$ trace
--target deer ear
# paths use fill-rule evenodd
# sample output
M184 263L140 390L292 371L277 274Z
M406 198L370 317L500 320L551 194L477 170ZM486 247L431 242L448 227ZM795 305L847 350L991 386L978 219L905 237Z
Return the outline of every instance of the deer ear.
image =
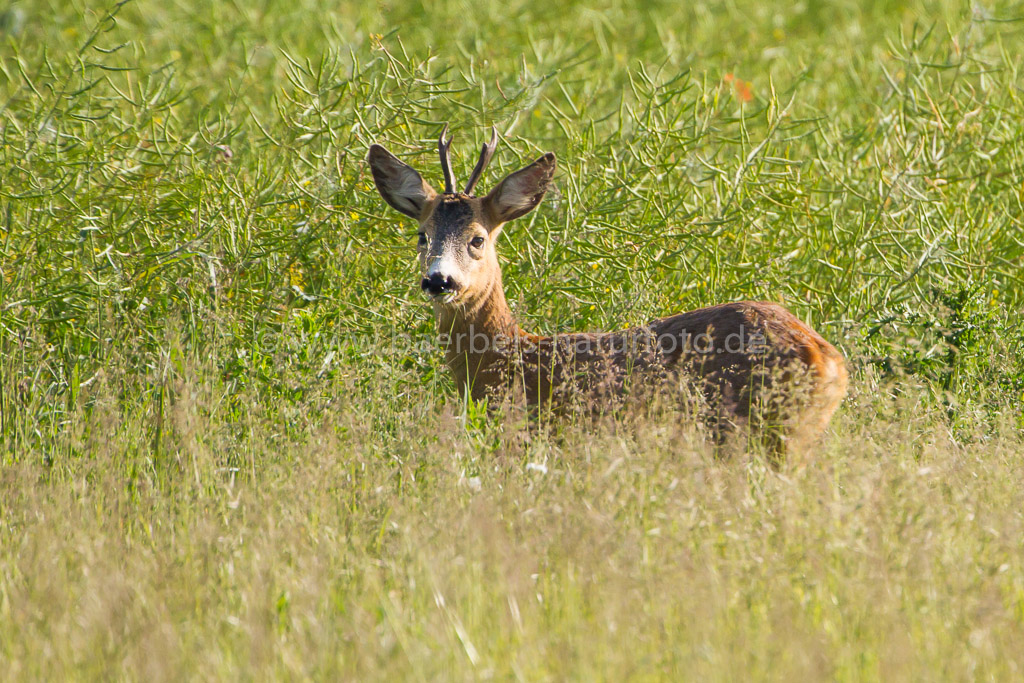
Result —
M519 217L531 211L540 203L548 188L556 167L556 159L554 153L547 153L528 166L507 176L484 199L484 206L496 226Z
M368 158L375 184L382 198L394 209L416 220L421 220L425 205L436 197L436 192L423 179L417 171L397 158L380 145L375 144L370 146Z

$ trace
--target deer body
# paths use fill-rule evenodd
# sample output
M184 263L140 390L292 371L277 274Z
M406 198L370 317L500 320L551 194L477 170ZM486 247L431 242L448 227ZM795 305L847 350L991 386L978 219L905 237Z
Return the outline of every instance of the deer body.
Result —
M779 304L764 302L727 303L655 320L644 326L610 333L581 333L547 336L532 335L518 328L505 297L494 244L505 223L532 210L543 198L555 169L555 156L549 153L503 180L485 198L472 196L472 189L494 151L495 136L485 148L464 192L456 194L448 160L448 146L443 133L439 144L446 183L445 193L436 193L416 172L378 145L371 146L369 160L377 187L387 204L420 222L421 287L431 298L448 365L460 389L477 399L496 394L520 393L528 403L560 407L574 402L599 406L631 390L671 386L681 373L695 380L722 426L732 424L779 425L786 441L807 441L821 433L845 394L847 382L844 358L832 345Z

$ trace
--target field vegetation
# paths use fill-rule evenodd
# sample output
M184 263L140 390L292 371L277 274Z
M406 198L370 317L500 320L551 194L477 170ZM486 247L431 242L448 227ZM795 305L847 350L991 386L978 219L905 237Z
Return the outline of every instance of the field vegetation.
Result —
M0 659L7 680L73 679L1018 680L1024 675L1024 206L1024 10L1003 1L631 2L261 0L254 2L0 0ZM693 416L655 409L617 414L595 424L530 417L461 400L444 367L414 262L416 226L382 204L364 161L369 144L381 141L438 184L435 139L446 121L453 128L455 175L466 178L493 123L502 140L481 189L548 150L559 155L555 189L536 212L506 228L501 246L506 288L524 327L541 332L607 330L718 302L759 298L783 302L846 354L852 391L813 458L773 468L756 446L729 459L716 458Z

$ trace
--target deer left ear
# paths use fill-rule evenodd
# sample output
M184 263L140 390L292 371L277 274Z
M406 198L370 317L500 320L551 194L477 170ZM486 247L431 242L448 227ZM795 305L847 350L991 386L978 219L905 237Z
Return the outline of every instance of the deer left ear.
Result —
M549 187L556 168L556 158L554 153L547 153L528 166L511 174L501 181L483 200L484 208L496 226L519 217L533 210L540 203Z
M393 208L402 213L417 220L422 219L425 205L436 197L436 193L417 171L397 158L380 145L375 144L370 147L368 159L376 186L383 199Z

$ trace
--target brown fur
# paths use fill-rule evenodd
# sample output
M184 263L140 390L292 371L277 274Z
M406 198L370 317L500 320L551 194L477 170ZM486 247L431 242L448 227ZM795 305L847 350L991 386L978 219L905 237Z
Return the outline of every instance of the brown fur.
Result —
M370 163L380 193L391 206L419 220L421 232L420 259L427 289L430 277L447 277L452 289L432 300L449 367L459 387L477 399L496 394L521 393L528 403L562 407L572 404L599 405L634 390L671 386L681 373L693 378L704 395L718 428L744 424L776 437L779 445L803 447L818 437L846 393L847 379L844 358L834 347L778 303L748 301L718 305L655 320L644 326L611 333L578 333L544 337L523 332L517 325L505 299L495 245L504 223L531 210L541 201L555 169L554 155L549 154L502 181L488 196L480 198L459 194L439 195L413 170L376 145L371 148Z

